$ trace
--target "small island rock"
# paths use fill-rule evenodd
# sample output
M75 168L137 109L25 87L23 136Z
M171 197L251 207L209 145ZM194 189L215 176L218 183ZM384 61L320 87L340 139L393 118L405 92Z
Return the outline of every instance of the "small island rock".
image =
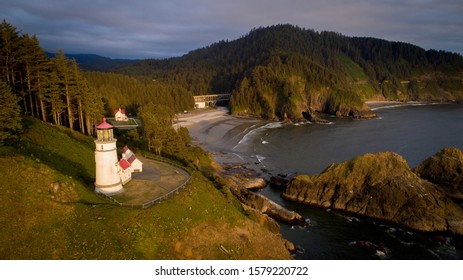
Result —
M339 210L393 222L412 229L427 232L438 231L463 235L463 209L452 201L439 187L419 177L411 171L406 161L399 155L389 152L374 154L366 154L340 164L333 164L322 173L314 176L300 175L291 180L282 196L286 199L306 204Z

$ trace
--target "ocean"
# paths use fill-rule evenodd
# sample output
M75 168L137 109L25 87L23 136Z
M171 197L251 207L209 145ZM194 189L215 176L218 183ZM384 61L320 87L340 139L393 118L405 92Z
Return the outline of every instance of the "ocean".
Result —
M272 123L254 125L242 133L241 138L230 152L265 174L316 174L322 172L328 165L348 160L362 154L389 151L395 152L403 156L412 168L444 148L452 146L463 150L463 105L447 104L424 105L416 104L404 106L393 106L378 108L375 112L381 117L370 120L358 120L327 117L331 124L292 124ZM463 250L454 246L451 237L422 234L383 223L310 206L301 205L281 199L281 190L270 186L260 191L262 194L282 205L303 215L310 222L308 227L300 227L281 223L281 234L300 248L294 257L298 259L429 259L463 259ZM387 254L353 245L366 242L380 246Z

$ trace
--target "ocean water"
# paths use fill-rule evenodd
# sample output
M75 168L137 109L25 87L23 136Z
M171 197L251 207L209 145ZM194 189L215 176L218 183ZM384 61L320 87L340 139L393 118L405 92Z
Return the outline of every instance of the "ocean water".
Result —
M329 164L344 161L365 153L374 153L384 151L396 152L404 157L412 168L428 157L447 147L453 146L463 150L463 105L446 104L434 105L417 105L411 106L395 106L378 109L377 114L381 117L373 120L358 120L330 118L331 124L299 124L285 125L274 123L256 127L247 132L231 152L248 161L254 168L262 170L267 174L287 174L291 173L314 174L322 172ZM285 224L281 224L282 235L302 249L294 256L298 259L463 259L463 249L454 245L451 237L426 235L406 230L379 222L298 204L286 201L280 198L281 190L269 186L260 192L276 202L303 215L311 224L305 228ZM360 242L369 242L383 247L386 254L356 246Z

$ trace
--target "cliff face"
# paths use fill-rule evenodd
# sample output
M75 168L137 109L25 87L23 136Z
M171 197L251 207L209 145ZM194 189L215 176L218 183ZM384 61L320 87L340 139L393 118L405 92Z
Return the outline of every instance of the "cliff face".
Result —
M375 154L366 154L349 161L339 164L334 164L329 167L320 175L312 176L301 175L294 178L289 182L283 196L286 199L306 204L345 211L374 218L385 220L405 226L412 229L428 232L432 231L447 232L463 235L463 209L449 199L441 188L419 177L413 173L404 159L395 153L387 152Z
M427 180L443 187L450 196L456 199L463 200L463 153L459 149L453 148L447 148L422 162L419 166L415 168L414 172L421 177Z

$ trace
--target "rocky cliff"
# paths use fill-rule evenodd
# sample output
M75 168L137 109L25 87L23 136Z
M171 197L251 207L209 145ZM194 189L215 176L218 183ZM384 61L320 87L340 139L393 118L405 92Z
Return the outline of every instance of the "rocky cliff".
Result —
M463 200L463 152L456 148L446 148L421 163L414 171L417 175L427 180L443 187L448 194L453 198L460 200Z
M283 196L286 199L306 204L340 210L392 222L413 229L426 232L448 232L463 235L463 210L448 197L443 189L436 185L417 176L409 167L406 161L399 155L389 152L374 154L366 154L340 164L334 164L328 167L323 173L313 176L301 175L294 178L289 182Z

